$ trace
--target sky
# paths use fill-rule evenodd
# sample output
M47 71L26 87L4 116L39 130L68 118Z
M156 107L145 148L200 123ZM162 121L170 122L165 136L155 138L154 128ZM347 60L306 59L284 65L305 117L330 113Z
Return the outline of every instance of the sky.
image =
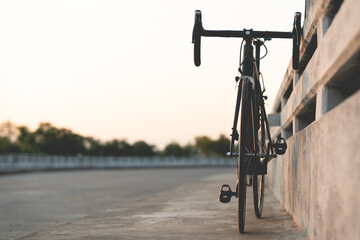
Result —
M34 131L40 122L50 122L57 127L68 128L84 136L90 136L105 141L113 139L125 139L131 142L142 140L161 147L173 141L185 144L192 142L195 136L206 135L216 139L220 134L230 135L236 100L235 76L237 72L241 39L202 38L202 65L196 68L193 63L193 48L191 41L195 10L201 10L204 29L213 30L241 30L248 27L257 30L291 31L294 13L298 11L304 14L305 0L247 0L202 1L156 0L151 1L141 0L126 1L96 0L42 0L8 1L0 0L0 122L11 121L18 125L25 125ZM265 43L270 53L260 62L268 97L266 108L270 111L291 57L292 40L274 40Z

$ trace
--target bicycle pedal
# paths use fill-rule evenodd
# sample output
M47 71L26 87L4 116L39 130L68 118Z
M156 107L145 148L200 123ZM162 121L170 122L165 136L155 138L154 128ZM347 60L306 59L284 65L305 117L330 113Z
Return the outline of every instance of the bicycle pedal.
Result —
M281 155L285 154L287 147L287 146L286 142L284 138L278 138L275 144L275 150L276 154Z
M228 184L224 184L221 188L220 190L219 197L220 202L225 203L229 203L231 199L232 196L236 196L236 192L232 192L232 191L229 185Z

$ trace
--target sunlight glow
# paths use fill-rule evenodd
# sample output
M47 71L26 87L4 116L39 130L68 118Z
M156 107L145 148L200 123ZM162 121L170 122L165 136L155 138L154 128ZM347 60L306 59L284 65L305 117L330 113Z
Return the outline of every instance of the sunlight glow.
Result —
M116 1L82 0L60 1L50 0L26 1L0 1L0 30L2 34L0 41L0 122L9 121L26 125L33 129L41 122L50 122L57 126L69 128L83 135L106 140L112 139L145 140L160 147L174 140L184 144L193 140L195 136L202 135L217 137L222 133L229 134L231 129L236 94L234 77L237 73L240 39L204 39L202 43L202 65L199 69L193 65L191 37L195 9L202 9L204 27L210 29L234 29L253 28L259 30L291 31L293 15L296 11L303 12L305 1L267 0L239 1L172 1L158 0ZM267 106L270 110L291 56L291 40L273 40L267 44L270 53L261 64L269 98Z

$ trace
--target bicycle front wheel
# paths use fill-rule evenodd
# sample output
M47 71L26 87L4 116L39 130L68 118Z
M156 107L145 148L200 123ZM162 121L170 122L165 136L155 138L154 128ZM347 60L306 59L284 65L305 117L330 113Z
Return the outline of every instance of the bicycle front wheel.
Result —
M244 233L245 220L246 202L247 174L249 162L245 154L251 152L253 148L253 131L251 103L251 82L247 79L243 79L242 85L240 105L240 129L239 147L238 170L238 228L240 233Z

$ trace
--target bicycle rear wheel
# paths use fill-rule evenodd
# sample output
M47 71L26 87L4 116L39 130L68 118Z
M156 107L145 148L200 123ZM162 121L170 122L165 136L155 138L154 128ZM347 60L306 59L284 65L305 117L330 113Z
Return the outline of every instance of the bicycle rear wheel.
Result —
M255 214L257 218L261 218L263 207L264 198L265 180L265 175L253 175L253 190L254 204Z
M244 233L245 219L246 204L247 172L249 164L246 154L252 152L253 148L253 130L251 104L251 82L247 79L243 79L242 86L240 105L240 129L239 147L238 170L238 228L240 233Z
M265 175L253 175L253 190L254 206L255 214L257 218L261 218L263 207L264 200L265 180ZM265 134L265 122L264 122L262 109L260 106L260 113L259 115L261 116L259 132L258 137L258 145L259 153L262 154L266 153Z

